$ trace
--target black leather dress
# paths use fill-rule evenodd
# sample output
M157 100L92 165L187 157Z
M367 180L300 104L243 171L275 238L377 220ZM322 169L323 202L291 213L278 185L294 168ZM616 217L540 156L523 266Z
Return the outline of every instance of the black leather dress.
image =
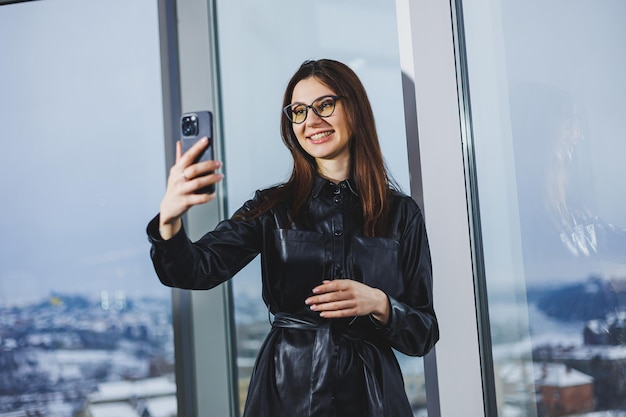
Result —
M195 243L190 242L183 230L168 241L161 240L158 231L158 216L149 223L148 234L152 244L151 257L161 282L168 286L189 289L209 289L229 279L260 253L261 259L264 301L274 316L274 323L258 355L249 389L244 417L413 417L405 392L403 379L392 348L409 355L421 356L427 353L440 337L433 305L430 253L422 213L411 197L395 193L386 237L364 237L361 231L360 203L354 186L347 180L337 184L317 177L308 205L296 219L290 219L286 205L278 204L272 210L251 221L225 220ZM382 325L368 316L345 319L322 319L305 304L304 300L312 294L311 290L325 279L350 278L380 289L388 295L391 311L389 323ZM239 210L247 211L263 198L264 191L259 192Z

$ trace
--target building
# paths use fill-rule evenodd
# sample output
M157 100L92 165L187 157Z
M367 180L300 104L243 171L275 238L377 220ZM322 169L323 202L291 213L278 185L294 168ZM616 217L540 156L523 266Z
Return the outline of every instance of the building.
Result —
M541 365L541 372L536 383L540 396L543 415L547 417L554 417L586 412L594 410L594 399L593 378L585 374L563 364L551 364L545 363Z
M107 382L99 384L97 391L89 395L87 404L84 409L77 417L177 417L176 385L173 378L162 377L133 381L127 381Z

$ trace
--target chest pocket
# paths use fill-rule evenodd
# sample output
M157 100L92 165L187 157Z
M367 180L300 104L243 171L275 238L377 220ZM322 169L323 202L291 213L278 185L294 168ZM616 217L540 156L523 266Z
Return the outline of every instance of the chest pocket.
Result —
M303 277L313 277L317 283L324 277L325 249L323 234L318 232L294 230L290 229L278 229L274 231L275 239L276 258L280 264L280 268L285 276Z
M399 253L400 246L399 242L393 239L383 238L353 237L352 242L352 267L355 279L364 283L372 287L379 288L391 296L396 297L401 295L404 288L402 275L400 266Z

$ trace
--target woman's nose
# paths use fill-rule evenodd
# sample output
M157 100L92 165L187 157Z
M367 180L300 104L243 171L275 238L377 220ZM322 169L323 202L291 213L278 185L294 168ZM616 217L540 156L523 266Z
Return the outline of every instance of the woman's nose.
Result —
M319 123L323 121L323 118L319 116L316 112L311 109L308 112L307 118L305 122L307 125L311 126L315 126L321 124Z

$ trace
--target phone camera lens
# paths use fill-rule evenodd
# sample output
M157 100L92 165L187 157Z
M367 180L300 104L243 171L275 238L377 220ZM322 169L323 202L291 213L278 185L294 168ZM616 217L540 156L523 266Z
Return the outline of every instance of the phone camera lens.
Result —
M195 116L185 116L182 120L181 127L183 136L193 136L197 135L198 131L198 118Z

